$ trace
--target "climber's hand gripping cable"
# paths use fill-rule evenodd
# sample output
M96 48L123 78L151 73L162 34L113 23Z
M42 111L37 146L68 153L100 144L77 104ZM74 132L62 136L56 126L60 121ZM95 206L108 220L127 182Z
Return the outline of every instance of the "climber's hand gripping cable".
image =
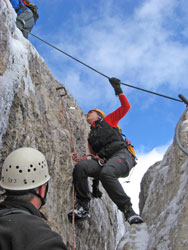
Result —
M109 80L111 84L114 89L116 95L118 96L123 93L121 86L120 87L121 81L119 79L112 77L113 78L109 78Z

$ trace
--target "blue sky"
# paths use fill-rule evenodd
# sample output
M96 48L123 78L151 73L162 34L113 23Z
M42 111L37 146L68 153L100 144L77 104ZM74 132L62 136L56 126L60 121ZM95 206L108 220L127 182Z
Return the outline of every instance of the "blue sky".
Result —
M187 68L188 62L188 0L166 0L95 0L55 0L51 1L35 0L34 4L38 5L40 18L31 32L98 70L108 76L119 78L123 82L177 98L180 92L188 98L188 72ZM124 92L129 100L132 107L126 116L121 120L120 125L124 132L133 144L138 155L142 156L148 154L154 163L159 159L151 156L151 152L159 150L161 156L168 145L172 142L175 128L181 114L186 109L184 104L122 86ZM54 76L65 85L85 113L90 109L95 107L101 109L107 114L119 107L119 101L114 92L107 79L74 61L30 36L30 40L44 59Z

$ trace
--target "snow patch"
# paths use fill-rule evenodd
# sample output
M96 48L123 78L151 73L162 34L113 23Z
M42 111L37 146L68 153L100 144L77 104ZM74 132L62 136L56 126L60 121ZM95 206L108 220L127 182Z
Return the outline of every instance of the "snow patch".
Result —
M10 110L15 93L22 83L24 84L24 90L26 95L29 95L30 91L34 92L34 87L30 75L28 61L28 53L30 53L29 47L31 43L26 39L25 39L20 31L16 28L15 21L15 11L11 8L10 4L6 6L4 1L2 4L1 2L0 17L3 13L9 16L9 23L7 24L9 28L7 32L9 35L8 39L9 47L9 59L6 71L4 73L0 78L0 118L1 116L0 125L0 149L1 147L1 141L3 134L5 134L7 127ZM10 9L6 7L9 5ZM12 32L12 37L11 35Z
M135 250L141 249L142 250L147 250L148 248L147 249L149 238L149 233L148 235L147 225L144 223L138 225L134 224L130 226L127 222L126 224L126 231L124 235L124 239L119 245L117 249L118 250L122 250L127 249L126 246L127 244L128 248L128 249Z
M124 223L124 218L122 212L120 211L116 208L117 212L116 210L117 217L117 221L118 229L117 228L118 233L116 237L116 249L118 245L121 241L121 240L124 236L126 232L125 225L124 226L125 221Z

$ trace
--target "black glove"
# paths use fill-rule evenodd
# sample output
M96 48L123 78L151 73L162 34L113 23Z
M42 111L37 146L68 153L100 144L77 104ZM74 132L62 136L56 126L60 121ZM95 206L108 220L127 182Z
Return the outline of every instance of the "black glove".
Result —
M92 190L92 194L94 198L101 198L102 197L102 193L99 189L99 180L98 179L94 179L93 181Z
M115 92L116 95L120 95L122 92L123 94L123 92L120 86L121 81L118 79L113 77L109 79L110 82L115 91Z

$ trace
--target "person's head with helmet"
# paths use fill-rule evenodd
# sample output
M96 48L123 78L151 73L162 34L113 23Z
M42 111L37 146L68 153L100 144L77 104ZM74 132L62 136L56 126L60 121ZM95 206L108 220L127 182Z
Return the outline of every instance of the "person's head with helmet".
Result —
M3 163L1 176L0 185L5 191L6 196L31 202L39 210L41 206L45 204L46 197L48 190L48 183L50 176L48 172L48 168L46 160L44 155L36 149L28 147L24 147L16 150L9 154Z
M90 125L91 124L95 121L99 119L100 117L103 118L105 117L105 114L102 110L98 109L91 109L93 110L89 110L87 116L87 121Z

